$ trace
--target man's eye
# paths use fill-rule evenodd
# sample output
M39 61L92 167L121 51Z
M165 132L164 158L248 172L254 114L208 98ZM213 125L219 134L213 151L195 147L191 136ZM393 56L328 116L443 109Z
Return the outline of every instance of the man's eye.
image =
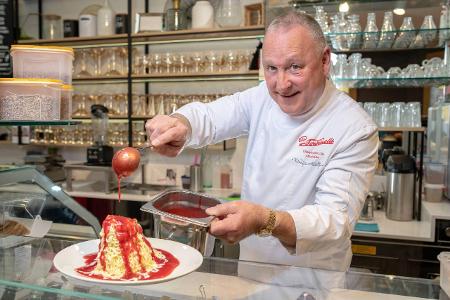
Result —
M297 71L301 70L301 66L297 64L292 64L290 68L292 71Z
M267 69L269 72L274 72L278 69L276 67L272 66L268 66Z

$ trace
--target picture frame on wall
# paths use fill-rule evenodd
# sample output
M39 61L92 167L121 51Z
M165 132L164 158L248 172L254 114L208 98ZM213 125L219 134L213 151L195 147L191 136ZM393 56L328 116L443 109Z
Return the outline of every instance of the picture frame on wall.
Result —
M162 31L163 29L163 14L161 13L138 13L136 14L135 23L135 33L154 31Z
M243 8L245 8L245 26L252 26L263 25L264 23L264 8L262 3L257 3L255 4L247 5Z

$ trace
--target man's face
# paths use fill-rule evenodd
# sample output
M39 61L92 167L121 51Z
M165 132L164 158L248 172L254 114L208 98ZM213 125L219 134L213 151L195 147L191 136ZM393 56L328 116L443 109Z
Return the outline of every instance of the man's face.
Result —
M330 51L328 47L319 52L317 43L309 32L303 26L296 25L286 28L276 28L266 33L263 46L263 64L266 83L271 96L279 106L283 112L291 116L297 116L311 109L322 94L325 84L329 69L330 55Z

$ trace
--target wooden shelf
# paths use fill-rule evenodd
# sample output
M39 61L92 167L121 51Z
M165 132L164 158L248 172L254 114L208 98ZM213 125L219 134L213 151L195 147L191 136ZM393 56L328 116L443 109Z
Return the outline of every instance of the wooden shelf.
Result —
M262 37L264 33L264 26L247 26L249 27L221 28L190 30L185 30L166 32L147 32L132 34L132 43L137 45L142 44L155 44L168 43L191 42L207 41L230 40L257 38ZM77 37L49 40L51 39L29 40L19 40L18 44L43 45L60 45L71 46L75 48L83 48L109 46L127 46L127 34L115 34L117 35L88 37Z
M253 80L257 81L259 72L257 69L244 72L227 72L205 73L193 73L171 74L163 75L165 74L132 75L132 79L134 83L145 82L184 82L207 81ZM100 77L78 78L73 78L73 84L94 84L123 83L127 83L127 76L109 76L107 77Z
M25 145L29 145L37 146L56 147L68 147L83 148L88 147L93 145L91 144L72 144L54 143L32 143L28 144ZM114 147L119 148L127 147L129 145L119 145L111 144L110 146ZM140 146L136 146L134 147L138 147Z
M380 132L425 132L426 128L424 127L379 127L378 130Z

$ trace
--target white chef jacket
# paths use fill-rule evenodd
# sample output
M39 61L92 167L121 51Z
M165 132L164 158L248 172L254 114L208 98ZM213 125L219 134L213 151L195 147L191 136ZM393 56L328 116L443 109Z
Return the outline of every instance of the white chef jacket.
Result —
M377 127L357 102L344 93L336 89L331 82L327 81L323 94L310 111L302 115L293 117L284 113L270 96L265 81L256 87L221 98L211 103L191 103L176 111L188 119L192 127L192 135L185 145L195 148L248 134L248 141L245 159L241 198L273 209L287 211L294 220L297 237L295 249L285 248L276 237L260 237L253 235L240 241L240 259L315 268L344 271L348 269L352 258L350 238L365 198L376 167L378 142Z

